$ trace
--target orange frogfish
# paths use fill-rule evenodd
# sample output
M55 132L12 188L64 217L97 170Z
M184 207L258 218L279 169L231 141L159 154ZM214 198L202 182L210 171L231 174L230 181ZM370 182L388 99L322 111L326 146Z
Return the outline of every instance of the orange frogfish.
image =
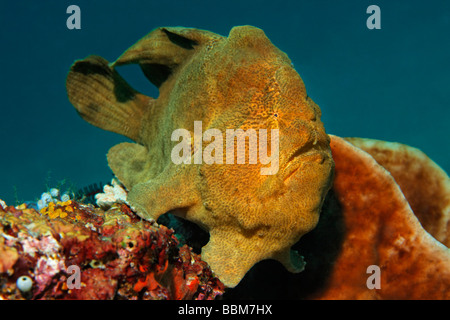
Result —
M169 211L202 227L210 234L209 242L202 249L202 257L227 287L235 287L253 265L264 259L278 259L289 271L298 272L305 266L302 257L290 247L316 226L325 196L332 185L334 165L330 147L330 139L324 129L319 108L307 94L304 84L286 54L273 45L261 29L249 26L240 26L232 29L227 37L203 30L178 27L156 28L127 50L112 64L100 56L90 56L73 64L67 78L67 88L69 99L83 118L93 125L128 137L136 143L121 143L111 148L107 154L108 163L114 174L129 191L127 201L142 218L155 220L161 215ZM116 71L116 67L128 64L138 64L149 81L159 89L159 97L153 98L134 90Z

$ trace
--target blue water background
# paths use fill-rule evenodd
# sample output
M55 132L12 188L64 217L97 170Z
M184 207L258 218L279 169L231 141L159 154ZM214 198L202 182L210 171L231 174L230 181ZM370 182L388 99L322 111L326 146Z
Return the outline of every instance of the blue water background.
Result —
M29 0L25 1L1 1L0 10L0 198L11 204L20 201L37 199L47 186L55 186L62 181L80 188L98 181L109 182L112 176L107 164L105 155L110 147L128 139L92 126L80 118L67 99L65 87L65 77L73 61L94 53L114 61L123 51L154 28L161 26L200 27L226 36L234 25L252 25L262 28L273 43L288 54L305 83L309 95L321 108L327 132L341 136L356 136L401 142L418 148L425 152L445 170L450 173L450 127L450 0L415 1L411 0L375 0L220 1L141 1ZM138 90L156 96L156 90L145 80L138 67L124 67L118 71ZM81 30L68 30L66 26L67 8L71 3L81 7ZM366 28L367 6L375 4L381 8L381 30L370 30Z

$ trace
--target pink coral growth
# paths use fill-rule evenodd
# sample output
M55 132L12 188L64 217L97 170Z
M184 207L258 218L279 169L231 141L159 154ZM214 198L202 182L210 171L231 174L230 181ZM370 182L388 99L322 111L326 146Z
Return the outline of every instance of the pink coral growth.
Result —
M224 286L213 274L207 264L187 246L180 247L173 230L152 222L142 220L125 204L115 204L107 211L93 206L75 202L66 203L56 204L54 209L64 213L57 216L51 216L45 211L40 213L33 209L23 206L19 208L9 207L0 211L0 231L2 235L0 245L0 264L6 267L0 271L0 283L5 283L0 289L0 298L5 299L186 299L213 299L223 294ZM22 275L30 277L34 283L31 291L25 295L15 287L15 280ZM67 286L69 279L73 279L74 275L66 269L72 265L78 271L79 289Z

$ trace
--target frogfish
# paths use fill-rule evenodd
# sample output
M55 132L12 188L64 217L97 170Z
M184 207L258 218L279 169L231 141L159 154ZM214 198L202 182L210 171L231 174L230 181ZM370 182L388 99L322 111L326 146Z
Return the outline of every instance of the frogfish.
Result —
M210 234L209 242L202 248L201 256L227 287L235 287L255 263L265 259L276 259L292 272L301 272L305 264L299 252L292 250L291 246L317 225L324 199L333 182L334 164L330 147L330 140L321 121L321 110L307 94L304 84L288 56L273 44L261 29L250 26L239 26L232 29L227 37L203 30L180 27L163 27L153 30L125 51L118 59L111 63L102 57L93 55L74 62L67 76L66 85L69 99L83 119L96 126L125 136L135 142L124 142L112 147L107 154L107 161L114 174L129 191L127 201L142 219L156 220L161 215L169 212L198 225ZM146 77L159 91L159 97L149 97L132 88L119 74L117 68L129 64L138 64Z

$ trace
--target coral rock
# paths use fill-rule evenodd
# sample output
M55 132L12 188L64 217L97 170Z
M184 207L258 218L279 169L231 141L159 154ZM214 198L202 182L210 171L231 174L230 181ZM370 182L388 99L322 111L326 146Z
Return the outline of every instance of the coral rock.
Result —
M223 294L224 286L212 273L208 266L188 247L180 248L172 230L143 220L135 215L126 204L115 204L107 211L73 201L55 203L51 202L41 213L24 205L15 208L10 206L0 211L0 299L203 299L213 299ZM23 276L29 277L33 285L30 291L22 292L16 287L16 280ZM68 268L78 271L79 286L72 286L76 274ZM134 287L145 279L153 279L138 289L134 291ZM196 272L193 279L189 268L194 268ZM193 287L193 281L199 283ZM53 212L61 212L54 216ZM187 263L186 256L190 257Z

